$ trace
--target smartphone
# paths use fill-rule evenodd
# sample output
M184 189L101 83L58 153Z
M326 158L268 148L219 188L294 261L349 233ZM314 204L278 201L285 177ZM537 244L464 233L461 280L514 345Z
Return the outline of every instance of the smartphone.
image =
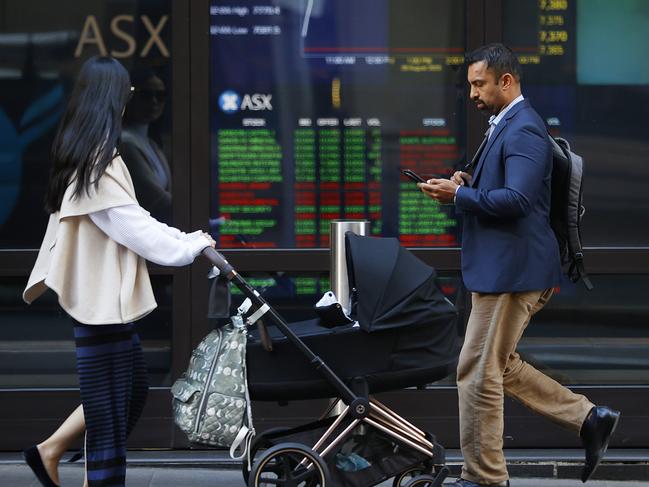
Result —
M401 173L412 180L417 183L425 183L428 181L413 171L409 169L401 169Z

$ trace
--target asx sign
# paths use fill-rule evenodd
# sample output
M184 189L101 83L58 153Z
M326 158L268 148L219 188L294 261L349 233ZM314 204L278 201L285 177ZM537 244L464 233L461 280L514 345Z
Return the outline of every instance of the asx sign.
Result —
M136 21L136 17L132 15L118 15L113 17L110 22L110 33L123 44L123 48L107 50L105 38L94 15L88 15L86 19L75 52L75 57L81 57L85 49L94 46L102 56L110 55L116 58L129 58L136 54L143 58L149 54L155 46L164 57L169 58L169 51L160 35L168 20L168 15L162 16L156 24L146 15L141 15L138 20L144 25L148 38L141 48L137 45L136 38L128 32L133 30L133 25Z
M227 90L222 92L218 99L218 104L221 110L222 111L227 114L232 114L240 110L260 111L265 110L273 111L272 102L272 94L244 94L242 98L237 92L231 90Z

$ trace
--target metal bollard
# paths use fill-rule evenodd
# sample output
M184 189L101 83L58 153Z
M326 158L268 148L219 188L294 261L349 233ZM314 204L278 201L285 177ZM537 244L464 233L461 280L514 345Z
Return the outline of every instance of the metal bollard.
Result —
M330 286L337 298L346 313L350 312L350 292L348 278L346 258L345 239L345 233L350 232L358 235L365 236L369 233L371 223L367 220L332 220L330 223Z
M330 223L330 287L333 292L346 313L350 312L350 293L346 257L345 234L350 231L355 234L363 236L368 235L370 228L370 222L366 220L332 220ZM334 404L337 400L333 398L330 402L332 408L329 415L338 416L344 411L344 405L341 401Z

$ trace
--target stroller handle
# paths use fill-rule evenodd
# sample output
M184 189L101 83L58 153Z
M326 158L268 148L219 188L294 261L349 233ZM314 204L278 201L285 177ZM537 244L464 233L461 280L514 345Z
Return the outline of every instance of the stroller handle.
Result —
M211 247L207 247L201 252L212 264L218 268L222 275L223 275L230 280L236 275L236 272L232 266L228 262L223 255L213 248Z

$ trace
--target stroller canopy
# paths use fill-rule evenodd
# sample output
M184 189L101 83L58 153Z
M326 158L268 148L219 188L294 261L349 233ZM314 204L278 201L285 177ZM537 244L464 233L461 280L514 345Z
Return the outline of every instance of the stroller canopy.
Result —
M350 287L353 291L352 300L354 317L365 331L370 332L385 329L416 325L427 322L432 323L438 319L446 321L448 317L456 314L455 306L446 299L437 286L435 270L403 248L395 238L362 237L349 232L346 235L347 263Z

